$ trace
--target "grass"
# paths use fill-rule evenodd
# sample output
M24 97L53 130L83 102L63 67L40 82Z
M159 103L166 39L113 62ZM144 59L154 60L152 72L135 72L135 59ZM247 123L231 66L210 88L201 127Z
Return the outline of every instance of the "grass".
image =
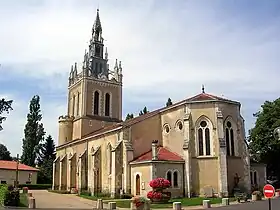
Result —
M19 207L28 207L28 199L27 194L25 194L21 193L20 196L20 200Z
M112 198L108 197L100 197L88 195L81 194L80 196L79 194L79 197L91 200L96 200L100 199L105 200L112 200Z

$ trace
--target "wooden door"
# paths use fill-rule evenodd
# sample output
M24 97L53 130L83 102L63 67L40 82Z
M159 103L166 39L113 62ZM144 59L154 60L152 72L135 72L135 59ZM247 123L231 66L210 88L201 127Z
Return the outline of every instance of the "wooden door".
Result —
M136 184L135 182L136 186L136 195L140 195L140 177L138 173L136 176L136 182L135 180Z

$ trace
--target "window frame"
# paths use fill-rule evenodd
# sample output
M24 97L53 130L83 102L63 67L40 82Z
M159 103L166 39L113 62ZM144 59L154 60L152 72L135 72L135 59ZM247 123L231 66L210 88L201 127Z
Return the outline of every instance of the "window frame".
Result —
M234 130L234 128L232 120L228 119L224 122L225 132L224 136L226 144L226 152L227 156L231 156L233 157L237 155L236 146L236 136ZM228 123L230 123L230 126L228 126Z
M213 141L212 134L213 130L212 123L205 117L198 119L196 126L196 149L197 157L213 157L214 153L213 148ZM209 135L209 154L207 154L207 144L206 140L207 134L206 136L206 131L208 131ZM205 127L201 126L201 124L204 120L206 122L206 126ZM202 135L202 153L200 152L201 146L201 140L200 135ZM203 134L200 134L200 130L201 132Z

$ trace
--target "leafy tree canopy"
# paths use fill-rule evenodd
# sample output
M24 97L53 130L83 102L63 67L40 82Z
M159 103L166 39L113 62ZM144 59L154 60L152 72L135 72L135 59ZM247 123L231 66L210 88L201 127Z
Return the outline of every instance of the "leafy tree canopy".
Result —
M24 136L22 150L22 155L21 160L24 164L35 167L35 162L38 156L40 149L41 144L40 144L43 140L45 134L44 130L43 125L41 122L42 118L42 116L40 108L40 98L37 94L30 100L29 112L27 116L27 122L25 126L24 132Z
M4 120L6 120L6 117L2 116L3 113L10 113L8 112L12 110L12 106L11 106L13 101L11 100L6 101L4 98L0 100L0 131L4 128L1 125Z
M261 110L253 115L256 119L255 127L249 130L249 145L251 153L254 159L267 164L268 175L278 176L280 179L280 165L278 160L280 155L280 142L274 135L274 129L280 126L280 97L274 101L270 102L271 101L267 101L261 106Z
M11 155L6 146L2 144L0 144L0 160L4 160L11 161L12 159Z
M171 98L168 98L167 102L166 103L166 107L167 107L173 104Z

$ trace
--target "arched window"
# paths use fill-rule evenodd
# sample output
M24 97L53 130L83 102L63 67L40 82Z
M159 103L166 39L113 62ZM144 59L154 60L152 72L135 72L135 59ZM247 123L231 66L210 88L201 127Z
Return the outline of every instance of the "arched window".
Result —
M94 115L98 115L99 113L99 93L100 92L96 91L94 93Z
M76 111L78 113L76 113L78 117L80 114L80 106L79 108L80 102L80 94L78 91L77 96L77 107Z
M110 143L107 145L107 156L106 154L107 158L107 167L109 168L107 168L109 176L111 174L112 170L112 147Z
M234 134L231 122L229 121L227 121L226 125L225 134L226 132L225 138L226 138L227 154L228 155L234 156L235 155L234 140Z
M105 116L110 116L110 95L111 94L107 93L105 95Z
M72 107L72 115L75 116L75 104L76 100L75 99L75 95L73 96Z
M172 187L172 175L171 171L168 171L167 174L167 178L166 178L170 183Z
M254 170L250 172L251 181L251 185L258 185L258 176L257 171Z
M198 137L198 155L201 156L207 156L211 155L211 146L210 131L208 123L204 120L202 121L201 121L199 125L197 137Z
M174 187L178 187L178 173L176 170L173 174L173 185Z

